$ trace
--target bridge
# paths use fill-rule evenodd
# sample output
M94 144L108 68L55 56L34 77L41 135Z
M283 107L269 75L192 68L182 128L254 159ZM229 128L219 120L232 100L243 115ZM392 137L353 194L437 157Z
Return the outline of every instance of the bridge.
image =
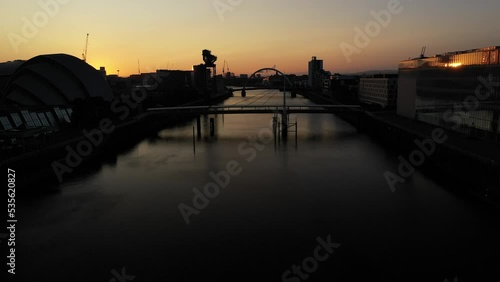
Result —
M283 91L284 86L270 85L261 85L259 86L240 87L234 87L228 86L229 89L234 92L240 92L244 90L264 90L271 89ZM290 89L287 89L287 91L290 91Z
M151 108L147 110L150 112L155 112L168 115L198 115L197 121L198 135L200 137L200 115L221 114L219 115L232 114L274 114L273 121L274 127L278 128L278 132L281 132L284 139L287 139L288 129L293 126L297 127L297 124L291 124L288 122L289 114L314 113L324 114L327 113L340 113L347 112L351 113L360 111L360 106L356 105L287 105L287 96L285 91L283 94L283 104L279 105L237 105L215 106L199 106L177 107L167 107ZM266 70L270 70L275 71L283 76L283 90L286 90L286 81L291 86L292 84L285 74L274 68L262 68L253 73L251 77L255 76L259 72ZM242 97L246 97L247 82L242 90ZM211 119L211 132L213 129L213 119ZM278 121L278 115L281 115L281 122ZM292 92L292 98L294 97Z
M230 105L226 106L199 106L177 107L171 107L151 108L147 111L159 113L163 115L173 115L177 116L186 115L197 115L197 129L199 139L201 135L201 121L200 117L203 115L215 115L238 114L274 114L273 121L273 131L278 137L280 132L283 140L287 139L289 127L295 127L295 132L297 135L297 123L290 124L288 114L331 114L360 112L360 106L356 105L291 105L287 106L279 105ZM213 137L215 126L214 119L210 118L210 133ZM278 115L281 115L281 123L278 119Z
M360 106L356 105L291 105L283 107L283 105L230 105L228 106L201 106L179 107L171 107L151 108L147 111L156 112L162 112L162 113L175 115L182 114L204 115L215 114L265 114L282 113L284 110L288 113L296 114L307 113L334 113L351 112L360 110Z

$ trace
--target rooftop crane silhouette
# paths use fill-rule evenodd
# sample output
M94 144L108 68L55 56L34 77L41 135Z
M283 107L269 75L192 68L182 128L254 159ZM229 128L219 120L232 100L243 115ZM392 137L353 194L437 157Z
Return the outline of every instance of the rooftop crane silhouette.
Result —
M88 47L89 35L87 32L86 40L85 49L83 50L82 57L83 57L83 61L86 62L87 58Z

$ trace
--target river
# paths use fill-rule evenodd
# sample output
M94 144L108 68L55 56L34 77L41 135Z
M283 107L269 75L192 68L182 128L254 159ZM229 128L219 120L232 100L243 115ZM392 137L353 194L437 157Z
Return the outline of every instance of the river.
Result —
M215 116L202 119L203 135L193 149L193 120L163 131L136 144L110 162L103 162L95 169L82 168L81 172L65 180L58 188L59 192L18 199L17 263L18 281L341 281L454 281L486 281L472 279L494 275L499 279L500 245L497 214L453 192L453 188L418 171L392 192L384 176L385 171L398 171L398 153L384 148L346 122L332 114L298 114L290 116L290 122L298 122L297 142L292 128L287 142L275 142L272 136L272 114ZM268 90L251 90L244 99L237 93L223 105L278 105L282 103L282 92ZM308 105L313 103L300 96L293 99L289 95L287 104ZM215 118L215 137L209 134L209 118ZM192 190L203 192L206 186L210 195L206 199Z

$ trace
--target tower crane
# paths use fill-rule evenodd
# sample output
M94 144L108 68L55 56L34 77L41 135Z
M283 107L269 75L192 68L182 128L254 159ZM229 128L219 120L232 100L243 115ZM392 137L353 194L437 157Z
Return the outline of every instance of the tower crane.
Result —
M423 48L422 46L422 50L421 53L420 58L425 58L426 48L427 48L425 45Z
M85 63L87 59L88 44L89 38L89 34L87 33L86 39L86 43L85 48L82 54L83 60Z
M230 75L230 71L228 63L224 60L223 69L223 75L227 77L231 76ZM227 67L227 74L226 71L226 65Z

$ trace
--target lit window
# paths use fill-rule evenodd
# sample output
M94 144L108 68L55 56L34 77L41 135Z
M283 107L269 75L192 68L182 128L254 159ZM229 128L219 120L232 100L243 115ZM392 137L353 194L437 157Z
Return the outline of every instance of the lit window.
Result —
M32 119L35 125L36 126L41 127L42 125L37 115L38 114L31 112L33 113L30 113Z
M13 129L13 128L9 120L6 116L2 116L1 118L0 116L0 121L4 129L7 130Z
M45 113L38 113L38 116L43 125L43 126L50 127L50 125L47 119L44 114Z
M27 113L29 112L24 110L22 111L21 112L21 113L24 119L28 126L34 127L35 125L29 113Z
M11 117L14 122L15 127L18 127L23 124L23 123L18 113L11 113Z
M59 121L63 121L64 119L64 117L61 111L58 107L55 107L54 110L59 120Z
M71 120L67 112L65 111L67 110L62 109L61 112L63 116L65 121L69 123L71 123Z
M51 112L47 112L45 113L52 126L57 126L57 123L52 113Z

